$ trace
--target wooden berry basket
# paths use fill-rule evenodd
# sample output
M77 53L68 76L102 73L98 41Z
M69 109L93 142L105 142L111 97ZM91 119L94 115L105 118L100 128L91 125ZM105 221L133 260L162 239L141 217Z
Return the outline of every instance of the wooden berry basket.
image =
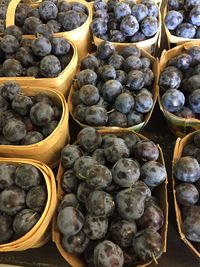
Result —
M173 45L179 45L183 44L187 42L199 42L200 40L200 39L196 39L194 38L192 39L179 37L172 34L170 32L166 26L165 23L165 18L167 14L167 1L163 11L163 18L162 16L164 28L167 38L168 46L169 50L172 44Z
M137 46L137 47L145 50L151 54L155 54L155 49L156 51L157 46L160 47L161 35L161 27L162 21L160 9L159 10L159 18L158 16L159 27L158 32L153 37L143 41L134 43L125 43L111 42L114 46L118 48L118 47L121 48L131 45L132 46ZM97 47L103 40L97 37L93 34L93 37L94 43ZM136 3L140 3L142 1L140 0L136 0ZM156 3L159 3L155 1L153 1ZM159 4L158 8L160 6Z
M71 84L72 81L75 75L77 70L77 66L78 58L77 49L74 44L70 41L69 42L73 51L73 55L71 60L67 66L58 76L59 77L51 78L46 78L24 77L0 77L0 84L2 84L8 81L13 80L14 80L22 86L28 87L29 86L44 88L48 88L55 89L64 94L66 98L67 98Z
M172 180L173 192L175 209L176 217L177 224L179 233L181 239L192 253L198 258L199 261L200 257L200 249L187 239L184 233L183 226L183 222L180 209L179 210L179 205L176 198L176 189L175 191L176 185L176 180L173 172L173 168L175 164L180 158L184 147L188 144L192 142L193 140L194 135L200 132L200 130L194 132L189 134L183 138L178 138L175 145L173 158L172 167Z
M9 158L13 157L20 158L28 158L40 161L46 164L52 168L56 167L59 162L60 154L61 150L65 144L69 141L69 129L68 125L69 113L67 104L64 96L60 93L54 90L48 89L44 89L33 87L22 87L22 92L26 95L31 96L41 92L46 94L54 99L55 103L57 103L62 109L62 113L59 124L56 128L48 137L41 141L35 144L29 145L0 145L0 157L5 157Z
M167 247L167 243L168 221L168 199L167 188L168 180L166 176L165 182L164 182L159 186L155 189L155 194L158 200L158 204L159 204L164 213L164 224L162 228L159 232L161 235L163 239L163 252L166 253ZM56 222L57 215L57 211L56 211L53 218L52 238L55 243L57 247L57 248L65 260L73 267L87 267L84 263L82 257L78 256L71 255L66 252L61 245L61 236L59 231L58 230ZM60 202L65 194L61 187L61 179L64 172L64 168L63 168L60 163L59 167L56 179L57 179L57 183L58 187L57 192L57 204L59 205ZM98 132L102 134L102 135L107 134L111 134L113 133L118 135L121 136L124 134L133 134L131 131L127 130L123 130L121 129L117 131L109 130L99 130ZM160 155L158 161L164 165L165 164L162 151L159 145L157 145ZM133 266L141 267L145 267L151 264L154 261L151 261L146 263L140 262ZM146 137L140 134L136 133L133 133L136 135L141 139L144 140L148 140Z
M50 168L44 164L34 160L29 159L7 158L0 158L0 163L9 163L18 165L21 164L30 164L38 169L43 175L45 182L47 190L47 202L44 210L39 220L35 225L30 231L20 238L16 240L9 243L4 244L0 244L0 252L4 252L21 251L31 248L41 247L43 245L50 239L51 235L51 230L50 226L51 222L56 206L56 187L54 174Z
M152 70L155 76L155 78L154 83L152 87L153 101L153 106L151 110L145 115L145 119L142 123L126 128L125 129L138 132L141 131L148 122L150 119L152 114L157 100L158 94L158 89L157 85L158 81L157 82L158 76L156 75L158 72L158 60L159 59L155 58L146 51L143 49L141 49L141 55L146 57L150 59L152 64ZM68 99L68 105L70 114L74 120L78 123L81 128L85 128L85 127L89 126L78 121L73 115L73 105L72 101L75 90L75 88L73 84L72 87L71 87ZM119 127L101 126L99 127L94 127L99 130L107 129L114 130L118 131ZM116 47L116 50L119 51L123 49L124 47L119 46L121 47ZM79 69L77 73L80 71Z
M200 120L198 119L187 119L179 117L171 113L164 109L163 105L162 105L160 93L158 95L158 101L161 109L165 117L170 129L173 133L174 135L178 137L182 137L189 133L198 129L200 129ZM177 56L183 52L191 47L196 46L200 46L200 41L195 41L187 43L175 47L167 51L163 50L160 60L159 65L157 70L158 70L157 76L159 82L159 77L161 73L165 68L169 59L170 59ZM159 83L157 86L159 87ZM158 91L159 93L159 88Z
M88 13L88 17L84 24L83 24L79 27L76 29L70 31L64 32L55 33L53 37L64 37L70 41L76 46L78 53L78 57L79 61L87 55L87 53L91 52L92 47L91 40L90 28L90 24L92 20L92 12L91 7L86 1L80 0L67 0L67 2L76 3L80 3L84 5L87 9ZM15 11L17 7L17 5L22 1L20 0L12 0L8 8L7 12L6 27L10 26L15 25ZM39 0L35 2L30 0L29 1L30 5L34 8L35 7L36 8L42 1L43 0ZM24 35L24 37L29 38L31 37L34 38L34 36L28 35Z

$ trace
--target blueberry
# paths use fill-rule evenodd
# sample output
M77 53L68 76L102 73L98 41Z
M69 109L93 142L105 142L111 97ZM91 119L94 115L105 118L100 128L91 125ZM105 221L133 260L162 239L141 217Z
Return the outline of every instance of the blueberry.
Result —
M155 161L158 159L159 155L159 151L156 145L152 141L146 140L142 140L138 142L135 147L135 154L136 158L145 162L152 160Z
M196 113L200 113L200 89L196 89L198 90L195 90L190 94L188 99L190 108L192 109L192 111Z
M106 109L103 107L95 105L94 105L92 106L91 106L86 109L85 120L86 121L88 125L95 126L102 126L106 125L106 124L108 120L108 115Z
M94 18L90 26L91 28L92 33L97 36L99 36L105 34L107 31L107 24L105 20L100 18L96 18L95 20Z
M187 156L180 158L174 165L174 174L177 179L183 182L192 183L196 182L200 177L200 168L198 163L196 159L192 157L188 156Z
M58 229L62 234L67 235L74 235L78 233L81 229L83 225L84 221L84 217L82 213L74 208L75 207L66 207L63 209L59 211L57 218L57 225Z
M144 86L147 86L148 87L152 85L154 80L154 75L153 71L149 68L144 68L140 70L144 73Z
M78 133L77 140L81 147L86 151L91 153L92 152L100 146L102 141L101 135L93 128L92 127L88 127L83 129Z
M186 81L186 85L189 92L192 92L200 88L200 79L199 81L200 75L196 74L198 75L194 75L187 79Z
M97 10L96 10L93 15L93 19L100 18L106 21L108 21L109 17L108 13L104 10L99 10L101 9Z
M40 19L39 10L35 8L33 9L31 9L28 13L27 17L35 17Z
M115 106L116 110L120 112L125 114L129 113L132 108L134 107L135 103L135 101L132 95L125 93L120 94L116 99L115 102Z
M40 24L42 24L41 20L39 18L35 17L29 17L25 19L24 23L22 28L23 34L29 34L34 35L37 28Z
M129 72L127 78L127 85L130 89L131 90L141 90L144 86L145 82L144 84L144 76L143 72L142 72L138 70L133 70Z
M79 96L81 103L87 105L87 106L91 106L97 104L97 101L98 103L100 97L98 88L92 85L88 84L89 85L85 85L80 88L79 92Z
M76 79L77 77L77 84L80 89L82 86L90 84L95 86L97 81L97 74L93 71L89 69L86 69L81 71L77 74Z
M61 70L61 65L59 60L56 56L52 55L47 55L49 56L46 56L41 60L40 65L41 74L45 77L51 78L56 77L60 74Z
M26 196L26 203L27 207L28 207L35 211L39 212L43 212L44 209L47 201L47 190L45 186L39 185L38 186L32 187L28 192Z
M18 49L19 47L19 43L17 39L16 40L15 36L11 35L6 35L1 39L0 46L4 53L9 54L15 53Z
M120 28L121 32L126 36L131 36L135 34L139 29L139 24L137 20L134 16L130 15L128 16L127 16L121 21Z
M19 42L21 41L22 37L22 32L20 28L20 27L13 25L14 26L10 26L6 28L4 34L7 35L11 35L15 37L18 41Z
M132 10L132 15L136 17L137 21L140 22L146 17L148 16L148 10L147 6L146 6L143 4L135 4L137 5L133 5Z
M142 63L142 68L144 69L148 68L149 70L151 67L151 60L149 58L145 57L141 57L140 59Z
M112 180L112 174L110 170L106 167L103 165L97 164L95 164L91 166L86 170L86 183L90 188L98 190L101 190L105 188L111 184Z
M90 240L89 239L81 230L80 232L75 235L69 236L63 236L61 242L62 246L67 253L78 255L81 254L86 250Z
M141 26L141 30L145 36L149 38L149 37L153 37L157 32L159 27L157 18L150 16L152 17L146 17L143 21L142 19Z
M109 142L107 143L104 149L104 151L106 158L109 162L114 163L118 161L119 159L124 158L128 158L130 154L130 152L126 143L122 138L114 138Z
M111 223L110 230L111 239L115 242L121 247L124 248L129 247L132 245L132 241L133 237L137 231L137 227L135 222L122 219L116 219Z
M179 24L181 24L183 21L183 17L181 13L177 11L173 10L170 11L169 10L165 18L165 23L168 29L171 30L175 30Z
M108 125L112 127L121 127L123 128L127 126L127 120L126 115L122 113L117 111L114 111L110 113L108 117Z
M122 251L120 247L111 241L105 240L97 245L95 248L94 253L94 262L96 267L102 267L113 266L113 261L115 265L115 267L122 267L124 263L124 256Z
M163 243L162 238L159 233L154 230L151 228L147 228L147 229L137 232L133 238L133 250L140 259L146 262L153 259L153 257L159 257L163 252Z
M199 155L200 151L198 146L197 148L198 143L196 141L194 145L194 143L191 143L187 145L183 148L182 155L183 156L190 156L197 159L199 162L199 157L200 153Z
M195 37L196 33L196 29L192 24L188 23L183 23L179 25L177 26L179 27L177 27L175 32L178 37L186 38L191 39Z
M109 11L113 11L116 4L117 2L118 4L119 0L108 0L107 3L108 12Z
M188 54L192 56L192 65L194 65L194 66L200 63L200 47L198 46L194 46L192 47L191 47L187 50Z
M184 94L180 91L175 89L169 89L163 94L162 99L162 104L164 108L165 109L170 112L176 112L178 111L184 106L185 100Z
M109 194L103 191L100 191L96 190L92 192L91 192L88 197L86 201L86 205L87 211L91 214L95 216L108 216L112 214L115 208L115 203L113 197Z
M88 213L85 217L84 219L83 232L92 240L99 240L103 238L106 234L108 229L108 220L106 217L100 216L95 216Z
M58 58L60 62L62 72L69 64L70 64L72 59L72 55L70 54L65 54L67 55L59 56Z
M52 3L54 2L49 1L45 1L41 3L39 7L39 11L40 17L44 22L48 21L52 19L56 19L58 13L58 9L56 5L56 4Z
M1 190L13 185L14 185L14 177L16 169L17 168L13 165L4 163L5 164L1 163L3 164L0 164L0 188Z
M15 186L10 186L2 191L0 194L0 211L8 215L15 215L21 210L25 207L25 199L26 195L25 191Z
M114 11L115 17L118 21L120 21L124 18L129 15L131 15L131 9L129 5L125 3L121 2L117 2L114 7Z

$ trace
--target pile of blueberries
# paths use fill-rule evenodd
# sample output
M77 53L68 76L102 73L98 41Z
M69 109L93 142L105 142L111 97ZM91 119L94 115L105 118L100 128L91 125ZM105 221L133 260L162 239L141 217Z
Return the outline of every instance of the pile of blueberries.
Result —
M84 24L88 17L88 11L85 5L80 3L72 2L68 2L65 0L61 1L53 0L46 0L40 3L38 7L33 7L29 4L21 3L17 6L15 14L15 24L22 29L23 34L31 35L40 34L46 32L52 35L55 33L69 31L73 30L79 27Z
M200 46L194 46L183 52L179 55L173 58L168 61L167 66L160 75L159 82L160 87L160 91L162 95L162 104L165 109L170 112L179 117L190 119L191 118L195 118L199 119L200 109Z
M173 35L183 38L193 39L194 38L200 38L200 2L199 0L193 1L195 0L168 0L167 3L168 11L165 17L165 24L168 29L171 33Z
M96 54L91 54L82 60L81 65L81 71L77 74L75 84L75 91L72 99L73 105L73 116L80 122L92 126L105 126L128 127L139 124L145 120L145 115L152 109L153 105L152 88L154 80L154 73L153 73L150 59L141 55L141 50L136 47L128 46L117 52L111 42L103 41L97 48Z
M0 33L3 33L5 29L6 16L7 10L10 0L1 0L0 3Z
M159 28L159 20L158 22L159 11L158 7L153 0L142 0L138 5L134 0L132 1L126 0L122 1L118 0L108 0L108 3L104 0L94 0L94 11L93 20L91 24L91 30L94 35L104 40L115 42L124 43L129 42L139 42L151 38L158 32Z
M183 223L183 230L187 239L194 242L200 242L200 227L199 229L200 221L200 208L199 204L200 182L200 165L199 167L200 159L200 133L196 133L193 138L192 142L186 145L183 149L181 158L175 162L174 169L174 175L177 180L176 191L176 196L181 212Z
M156 198L152 195L156 190L166 179L166 171L164 165L158 162L159 155L159 151L156 145L148 139L144 140L139 137L134 133L117 135L118 134L101 134L91 127L87 127L79 132L76 143L64 147L61 154L61 162L64 172L60 181L64 194L58 207L57 222L58 229L61 234L61 245L67 253L78 255L80 254L84 255L86 266L104 267L113 266L119 267L126 266L133 266L134 262L147 261L157 258L162 255L163 249L163 241L161 236L158 232L162 227L164 223L164 214L160 207Z
M71 60L73 52L70 44L65 38L61 37L48 37L42 34L33 40L29 39L22 39L22 33L19 27L15 26L9 26L5 31L4 37L0 38L0 77L15 77L28 76L38 78L46 77L49 78L57 77L63 69L64 70Z
M31 165L27 164L23 164L17 165L6 163L0 163L0 244L4 244L9 242L14 241L21 237L31 230L38 221L39 220L44 209L47 201L47 192L46 187L44 184L44 179L41 173L38 169Z
M54 100L45 93L39 93L33 96L28 96L22 93L21 90L20 85L13 81L9 81L0 87L0 145L29 145L37 143L49 136L56 128L59 123L62 113L62 111L58 105L54 103Z

